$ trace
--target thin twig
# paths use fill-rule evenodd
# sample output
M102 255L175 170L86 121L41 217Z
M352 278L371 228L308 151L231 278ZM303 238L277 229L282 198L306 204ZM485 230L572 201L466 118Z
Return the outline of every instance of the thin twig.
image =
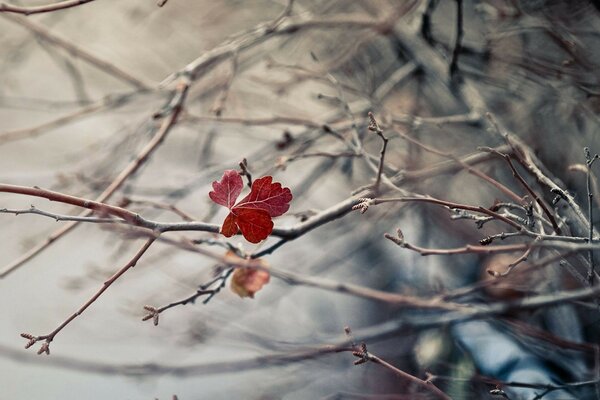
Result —
M62 358L50 359L46 363L58 367L75 369L85 372L107 375L130 376L162 376L166 374L172 374L176 376L195 376L244 371L272 367L280 367L286 364L308 360L326 355L348 351L349 341L346 337L342 340L336 337L331 340L330 344L299 348L290 351L269 354L256 357L179 366L154 364L116 365ZM528 310L550 307L560 304L597 297L600 293L600 286L570 291L563 291L545 295L536 295L531 297L509 302L500 302L483 306L479 309L468 314L451 312L446 314L428 316L420 314L413 318L409 317L392 320L354 332L354 336L363 341L376 341L397 336L399 332L405 332L411 328L423 329L439 326L445 326L470 320L490 318L495 315L500 315L512 310Z
M529 247L525 252L514 261L509 264L503 272L499 272L495 270L488 269L487 271L491 276L498 277L504 277L511 273L513 269L521 263L527 260L533 249L533 247Z
M29 20L27 18L6 14L4 17L20 25L44 40L67 51L72 55L125 82L140 90L150 90L152 85L145 83L135 76L125 71L111 62L102 59L82 47L71 42L57 35L44 27Z
M383 143L380 153L379 165L378 165L376 181L375 180L374 189L375 193L379 193L379 189L383 172L385 155L388 142L388 138L385 137L382 130L376 120L372 112L368 113L369 120L369 124L368 129L373 132L374 132L381 138Z
M593 240L594 229L593 220L593 194L591 186L591 167L595 160L599 158L598 153L592 157L589 148L585 147L584 149L584 153L586 161L587 170L586 179L586 185L588 201L589 240L591 244ZM588 255L589 257L590 269L588 275L588 282L591 287L594 283L595 268L594 261L594 255L593 250L590 250Z
M377 356L369 352L366 345L363 341L359 346L354 344L350 350L354 356L358 358L354 363L354 365L358 365L363 364L369 361L382 366L404 380L413 383L420 388L425 390L433 394L438 398L444 400L450 400L452 399L438 388L429 380L425 381L398 368ZM346 333L350 334L349 328L346 328Z
M167 114L162 121L160 126L152 138L140 151L136 156L119 174L111 183L94 201L100 203L107 200L124 184L126 180L138 170L149 158L164 140L172 128L176 123L180 112L183 106L190 83L188 79L182 77L170 103L170 107ZM11 273L46 249L54 242L68 233L79 224L75 221L67 224L54 232L45 240L2 269L0 273L0 279L4 278ZM81 214L81 216L89 216L93 213L91 211Z
M432 15L436 8L439 0L428 0L427 6L425 11L423 14L422 18L421 33L423 37L430 45L434 45L434 40L432 34L431 23Z
M112 218L103 218L80 216L75 216L52 213L37 209L37 208L32 205L29 209L10 209L4 208L0 209L0 213L5 213L17 215L26 214L34 214L48 217L53 219L58 222L63 221L72 221L92 223L126 223L126 221Z
M458 70L458 59L461 51L462 45L462 41L464 33L463 26L463 4L462 0L455 0L456 6L456 28L454 48L452 54L451 62L449 68L449 73L451 77L455 77Z
M503 158L508 164L512 171L513 175L522 185L526 190L533 198L542 209L548 218L555 232L560 235L562 233L554 216L550 211L544 202L518 172L515 167L510 158L510 155L502 153L490 148L484 147L479 147L483 151L487 151L497 155Z
M134 95L128 92L128 94L116 96L108 96L101 100L90 104L79 109L69 114L58 117L54 119L29 128L19 129L10 131L0 132L0 145L11 142L28 138L34 138L54 128L59 127L95 112L120 106L126 104L128 100Z
M144 205L159 209L168 210L179 216L184 220L189 222L197 220L195 217L172 204L154 201L152 200L137 198L127 197L123 197L119 203L120 207L125 207L134 204L140 205L144 206Z
M135 266L144 253L149 249L156 239L156 237L150 237L129 262L116 272L107 280L103 284L100 289L75 312L58 326L58 327L48 334L39 336L34 336L30 334L26 333L21 334L22 337L29 339L26 348L30 347L38 341L45 341L37 354L50 354L49 346L57 334L76 318L79 316L91 305L117 280L126 272L130 269Z
M152 318L154 326L159 325L159 315L163 312L171 308L182 305L194 304L197 299L202 296L207 296L202 303L206 304L225 287L227 280L234 270L234 268L228 268L216 278L208 283L200 286L193 294L181 300L173 302L158 308L147 305L142 308L148 312L142 319L143 322ZM209 288L216 283L220 283L214 288Z
M70 8L74 7L94 1L95 0L66 0L57 3L37 6L32 6L28 7L24 6L19 6L8 3L0 3L0 12L13 13L28 15L51 12Z
M402 231L398 228L396 236L385 232L384 237L399 246L417 252L423 256L436 255L473 254L483 254L502 253L520 251L525 251L531 248L548 248L561 249L573 251L586 251L591 249L596 250L600 249L600 243L588 244L585 238L583 243L572 242L568 241L536 240L526 243L518 243L506 245L472 245L468 244L462 247L448 248L426 248L410 244L405 241Z
M471 211L484 214L502 221L515 228L519 232L527 230L523 226L512 220L496 212L481 206L472 206L464 204L456 203L438 199L428 196L403 196L405 197L387 198L361 198L353 209L360 210L363 214L370 206L392 202L421 202L435 204L446 207L450 209L458 209Z
M225 107L233 82L238 70L238 57L236 52L231 55L231 70L229 71L227 79L223 87L213 105L210 110L215 116L220 117L224 111Z
M425 144L401 131L397 131L399 136L408 141L431 153L450 159L458 163L468 172L480 178L489 183L514 201L521 202L523 199L503 184L492 178L488 175L474 168L459 158L450 153L441 151Z

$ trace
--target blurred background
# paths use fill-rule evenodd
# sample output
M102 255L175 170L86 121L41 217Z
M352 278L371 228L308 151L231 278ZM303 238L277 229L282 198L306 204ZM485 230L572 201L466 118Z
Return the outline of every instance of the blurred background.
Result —
M159 113L170 100L180 70L215 49L231 49L196 71L179 119L160 146L107 202L124 205L150 219L174 222L181 217L155 204L172 204L196 220L220 224L227 213L209 200L210 184L245 158L254 177L272 175L295 195L289 213L275 220L276 227L288 227L344 200L374 180L382 141L368 130L367 111L373 111L389 140L384 171L405 191L489 208L503 194L463 169L451 166L453 158L480 154L478 146L500 147L505 142L482 115L487 110L532 149L547 172L587 210L584 146L600 153L599 3L595 1L519 0L296 1L170 0L162 7L149 0L99 0L65 10L28 16L0 12L0 182L41 187L95 199L154 136L161 122ZM0 280L0 393L10 399L200 399L417 399L434 397L372 363L354 366L351 353L329 354L290 363L276 357L344 340L345 325L357 333L377 331L404 318L419 320L419 311L304 286L293 286L275 278L250 300L226 289L207 302L175 307L162 313L158 327L142 320L145 305L161 306L186 297L214 276L217 265L210 259L159 242L97 301L54 339L49 358L24 349L21 331L41 335L52 331L134 255L142 241L126 230L112 225L82 224ZM511 398L598 399L594 383L547 392L537 387L502 387L503 394L490 393L498 380L558 385L599 379L598 309L593 302L518 312L485 320L403 329L368 343L369 351L423 380L428 372L440 376L434 383L454 399ZM425 247L459 247L500 231L496 223L478 230L471 220L452 220L447 209L423 204L389 203L343 216L280 247L264 259L276 269L426 298L490 280L487 268L503 268L521 254L488 256L479 254L422 257L382 237L401 228L408 242ZM496 286L475 291L460 301L485 304L582 286L572 271L585 269L585 261L575 256L533 271L523 264ZM65 224L42 216L0 214L0 262L2 270ZM37 208L74 215L81 210L39 199L1 193L0 208ZM526 193L501 158L487 157L476 167L522 196ZM180 233L202 247L224 253L222 236L208 233ZM277 237L255 246L236 236L225 241L249 253L267 249ZM550 202L554 195L520 169L537 193ZM445 154L439 155L403 138L405 134ZM530 255L529 264L554 253L539 250ZM32 6L46 1L24 0L13 4ZM572 235L587 235L577 226L569 225ZM561 201L555 211L569 219ZM456 36L463 34L455 57Z

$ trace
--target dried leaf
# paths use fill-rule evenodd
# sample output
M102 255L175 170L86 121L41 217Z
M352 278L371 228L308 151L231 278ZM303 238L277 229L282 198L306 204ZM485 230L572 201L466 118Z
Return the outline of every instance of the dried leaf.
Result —
M269 272L263 269L255 268L237 268L234 272L231 279L230 287L232 291L242 297L247 297L254 298L255 293L262 289L263 286L269 282L270 278ZM266 262L261 261L265 269L267 266Z

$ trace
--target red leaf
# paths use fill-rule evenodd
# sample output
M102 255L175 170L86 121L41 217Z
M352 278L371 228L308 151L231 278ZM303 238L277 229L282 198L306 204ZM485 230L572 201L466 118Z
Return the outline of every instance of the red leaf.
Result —
M230 209L233 207L237 199L243 188L243 181L240 175L234 170L226 170L220 182L216 181L211 184L214 190L209 193L209 197L216 203L224 206Z
M289 203L292 199L292 195L289 188L282 188L281 183L272 183L272 176L267 176L257 179L253 182L251 192L237 204L233 208L246 208L261 209L267 211L271 217L276 217L285 213L289 208Z
M237 234L239 230L238 226L236 224L236 216L232 213L230 212L224 221L222 226L221 228L221 232L224 236L229 237L230 237Z
M272 231L273 225L271 218L284 214L289 208L289 203L292 199L290 188L283 188L280 183L272 182L272 176L265 176L254 181L250 193L239 202L234 204L243 187L243 180L235 170L226 170L220 182L215 181L212 185L214 190L209 193L210 198L216 203L228 207L231 211L222 224L221 233L227 237L231 237L240 231L247 240L252 243L257 243L267 238Z
M266 239L273 229L273 223L270 216L266 211L262 210L247 208L239 208L233 207L231 214L235 215L235 220L245 239L252 243L258 243L263 240Z

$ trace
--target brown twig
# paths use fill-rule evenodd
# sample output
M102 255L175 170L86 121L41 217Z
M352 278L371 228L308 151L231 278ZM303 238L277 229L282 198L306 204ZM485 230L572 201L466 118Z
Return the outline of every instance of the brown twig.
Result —
M320 157L335 159L342 158L349 158L360 157L363 155L352 152L345 152L333 153L322 151L316 151L318 152L302 153L294 154L286 156L282 156L278 157L275 163L275 167L285 170L287 167L288 163L301 159Z
M451 77L455 77L458 70L458 60L462 47L462 41L464 33L463 26L463 4L462 0L455 0L456 6L456 29L454 46L453 50L450 64L449 69L449 73Z
M385 33L394 21L388 19L381 19L365 18L363 14L343 14L335 16L320 17L312 15L306 15L288 16L283 14L275 20L260 24L243 34L237 36L204 53L179 72L170 75L161 82L160 87L170 84L181 73L188 75L194 80L203 72L226 59L230 54L239 53L249 48L257 45L272 37L294 33L307 29L337 29L344 28L369 29L379 33ZM393 17L399 18L400 14Z
M62 126L68 123L90 114L121 103L126 98L119 98L113 99L109 97L98 102L93 103L71 113L33 127L3 132L0 133L0 145L11 142L28 138L34 138L39 136L45 132L54 128Z
M94 201L100 203L104 202L108 199L123 185L125 181L143 165L164 140L172 128L176 123L180 112L183 106L190 83L184 76L178 85L177 89L170 103L170 107L156 132L152 138L140 151L136 156L119 174L111 183ZM39 254L57 240L67 234L79 224L75 221L67 224L54 232L45 240L6 266L0 273L0 279L2 279ZM90 216L92 212L85 212L80 216Z
M132 204L142 205L149 206L154 208L166 210L170 211L179 216L184 220L189 222L197 220L195 217L172 204L154 201L145 199L128 197L124 197L119 202L119 206L126 207Z
M485 151L489 151L503 158L508 164L514 176L522 185L538 204L542 209L547 216L552 225L555 232L560 235L562 233L555 218L548 208L545 203L518 172L515 167L511 160L509 155L497 151L493 149L483 147L482 150ZM497 124L495 120L489 113L488 115L490 120L497 130L500 132L500 129Z
M218 96L210 110L215 116L220 117L224 111L227 99L232 85L238 69L238 57L236 52L231 55L231 70L229 71L227 79L223 87Z
M195 243L185 239L176 240L160 236L161 243L169 244L186 251L209 257L220 265L224 265L229 268L252 268L266 271L272 276L281 280L289 285L295 285L315 288L321 290L339 293L393 305L421 309L456 311L467 310L466 306L446 301L441 298L425 299L405 294L388 292L350 283L330 280L318 277L304 275L289 271L285 271L271 266L265 267L259 259L259 254L252 255L249 259L238 257L229 257L213 253L193 245ZM221 280L222 275L207 284L201 285L200 289L206 290L216 282Z
M387 233L383 234L385 238L393 242L399 246L416 252L424 256L435 255L444 255L467 254L473 253L484 254L500 253L520 251L525 251L531 248L551 248L575 251L580 251L597 250L600 246L597 244L589 244L585 238L583 243L568 241L536 240L526 243L518 243L506 245L472 245L468 244L461 247L443 249L441 248L426 248L417 246L406 242L401 230L398 228L396 236ZM553 236L547 237L552 238Z
M53 33L44 27L33 22L23 17L15 16L6 14L4 17L20 25L44 40L67 51L72 55L125 82L140 90L149 90L152 86L142 81L138 78L110 62L102 59L83 48Z
M468 164L450 153L444 152L427 145L401 131L397 131L399 136L408 141L431 153L450 159L458 163L468 172L476 176L489 183L514 201L521 203L523 199L503 184L492 178L488 175L472 167Z
M372 112L368 113L369 120L369 124L368 129L377 134L381 138L383 143L380 152L380 157L377 171L377 175L376 180L374 186L374 192L379 194L379 189L383 172L385 155L388 142L388 138L385 137L382 130L376 120Z
M138 251L130 261L124 266L116 272L107 280L103 284L99 290L74 313L64 321L54 330L48 334L39 336L34 336L28 333L21 334L22 337L29 339L29 341L25 347L28 348L37 342L43 340L44 342L38 352L38 354L50 354L49 345L54 339L56 335L76 318L82 314L90 306L118 279L126 272L130 269L135 266L144 253L149 249L156 239L156 237L152 237L146 241L144 245Z
M484 214L504 222L513 227L519 232L526 230L522 225L496 212L481 206L474 206L446 201L427 196L416 197L404 196L405 197L389 198L362 198L358 200L359 202L352 209L359 210L363 213L367 211L368 207L375 205L392 202L419 202L435 204L446 207L450 209L460 209Z
M88 3L95 0L66 0L55 3L45 5L25 7L27 6L19 6L8 3L0 3L0 12L13 13L28 15L51 12L57 11L74 7Z
M514 261L509 264L504 271L500 272L490 269L487 270L487 273L494 277L504 277L508 275L517 266L521 263L527 260L533 249L533 247L529 247L525 252Z
M588 201L588 210L589 232L588 236L589 240L589 244L593 242L594 227L593 220L593 193L591 185L591 169L594 161L600 158L598 154L595 154L592 158L589 148L585 147L584 149L584 153L586 161L587 170L586 177L586 185ZM595 267L594 262L594 258L593 249L588 252L590 267L588 274L588 282L591 287L594 283Z
M246 158L243 158L241 162L239 164L241 171L240 175L245 176L247 180L247 184L250 189L252 186L252 175L248 167L248 163Z
M217 294L224 288L228 278L234 270L234 268L227 268L220 276L206 284L200 286L195 293L181 300L173 302L158 308L147 305L142 308L148 312L142 319L143 322L152 318L154 326L158 326L159 322L159 315L163 312L171 308L182 305L194 304L197 299L202 296L207 296L202 303L206 304ZM211 289L210 287L216 283L219 283L216 287Z
M148 364L138 365L114 365L83 361L57 357L54 361L48 359L48 364L60 367L99 374L126 376L160 376L166 374L173 374L179 376L205 375L236 371L241 371L264 368L312 359L330 354L349 351L349 340L345 337L343 341L337 340L334 344L300 348L296 350L280 353L275 353L257 357L215 362L179 366L169 365ZM495 315L500 315L512 310L524 310L551 307L558 304L597 297L600 293L600 285L595 287L544 295L538 295L511 302L500 302L485 306L468 314L458 313L452 313L427 317L419 315L415 318L406 318L387 321L381 324L370 327L364 330L358 330L353 333L360 341L375 341L397 336L398 332L404 332L411 327L423 329L460 322L467 320L488 318Z
M435 395L437 398L445 400L451 400L452 399L438 388L429 380L425 381L398 368L377 356L367 351L367 345L363 342L358 346L354 344L350 350L357 359L354 363L354 365L359 365L368 362L372 362L381 366L382 366L404 380L410 382L423 389ZM350 334L349 328L346 328L346 333Z

